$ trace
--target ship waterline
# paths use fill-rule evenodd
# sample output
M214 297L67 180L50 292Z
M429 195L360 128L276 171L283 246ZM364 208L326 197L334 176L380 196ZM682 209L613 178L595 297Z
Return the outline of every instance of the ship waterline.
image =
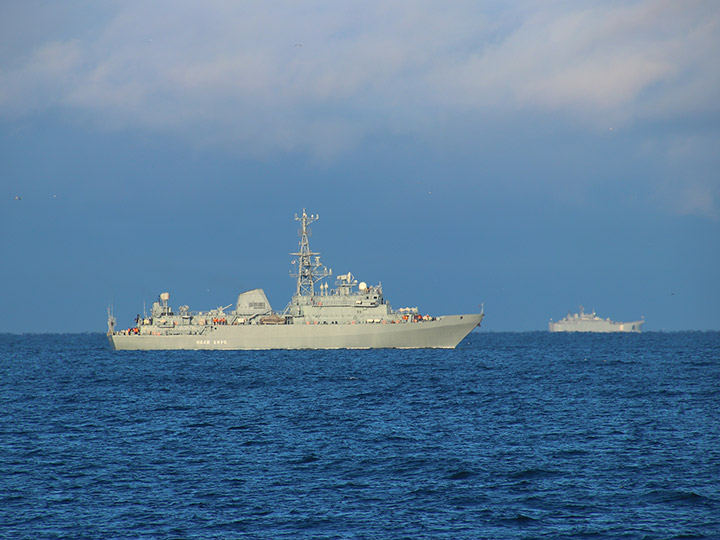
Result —
M262 289L256 289L239 294L234 310L226 312L233 304L205 311L191 312L188 306L181 306L176 312L169 305L169 292L162 293L153 305L151 314L136 317L136 326L117 331L114 315L108 313L108 339L115 350L215 349L219 350L417 348L454 348L483 320L484 313L442 316L421 315L417 308L402 308L394 311L384 298L381 284L370 286L357 280L350 272L336 276L335 288L331 289L325 281L333 272L320 264L320 254L310 250L308 239L310 232L309 225L319 217L308 214L303 210L301 217L294 218L301 222L299 250L291 255L296 256L293 277L297 278L295 294L283 312L274 312Z

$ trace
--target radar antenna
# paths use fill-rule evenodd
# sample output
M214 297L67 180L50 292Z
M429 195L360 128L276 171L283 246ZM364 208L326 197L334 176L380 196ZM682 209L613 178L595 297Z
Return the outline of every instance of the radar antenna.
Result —
M291 277L297 277L297 284L296 295L314 295L314 284L318 281L332 274L332 272L320 263L320 253L310 251L308 238L311 233L309 225L319 219L319 215L307 215L304 208L301 217L295 216L295 220L301 222L301 227L298 232L301 237L299 244L299 251L291 254L297 257L297 273L291 273Z

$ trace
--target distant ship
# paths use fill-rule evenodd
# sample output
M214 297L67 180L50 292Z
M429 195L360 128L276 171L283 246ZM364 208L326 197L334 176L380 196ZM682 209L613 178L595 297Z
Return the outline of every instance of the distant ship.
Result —
M629 322L614 322L608 318L604 319L597 316L594 310L591 314L586 314L582 306L580 306L579 313L569 314L564 318L556 322L549 321L549 332L585 332L608 333L615 332L636 333L640 333L642 324L644 324L644 319L639 321Z
M309 225L318 219L318 215L308 215L304 209L301 217L295 216L296 221L301 221L299 251L291 254L297 257L293 262L296 271L290 275L297 278L296 291L287 307L280 313L273 311L263 290L256 289L239 294L233 310L226 312L232 305L193 313L186 305L174 310L168 305L170 294L164 291L153 305L150 314L136 317L134 326L117 331L115 317L108 311L108 339L115 350L232 349L443 348L454 348L483 320L484 310L474 314L439 316L421 315L416 307L393 310L384 298L381 285L369 286L364 282L358 282L351 273L337 275L334 290L322 281L333 273L320 263L320 254L310 250L308 238L310 233Z

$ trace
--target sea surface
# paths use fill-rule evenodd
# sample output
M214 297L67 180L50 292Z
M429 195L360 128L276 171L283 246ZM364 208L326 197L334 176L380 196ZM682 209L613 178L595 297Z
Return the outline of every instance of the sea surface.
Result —
M720 332L650 333L623 335L474 332L455 350L113 352L102 334L46 335L0 335L0 538L17 539L230 539L234 538L303 539L641 539L720 538Z

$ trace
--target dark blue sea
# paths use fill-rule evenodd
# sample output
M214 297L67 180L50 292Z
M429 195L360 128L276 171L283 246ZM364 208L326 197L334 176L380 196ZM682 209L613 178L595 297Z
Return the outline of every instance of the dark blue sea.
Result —
M538 333L473 333L456 350L113 352L102 334L50 335L0 335L0 538L14 539L241 539L643 539L720 538L720 332L645 333L638 335L567 335Z

